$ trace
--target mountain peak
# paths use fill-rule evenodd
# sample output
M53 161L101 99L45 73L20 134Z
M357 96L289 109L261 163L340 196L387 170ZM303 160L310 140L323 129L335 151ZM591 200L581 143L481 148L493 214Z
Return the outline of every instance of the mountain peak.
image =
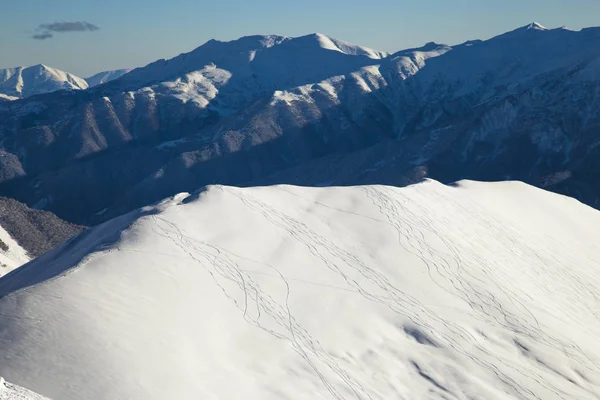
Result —
M529 34L533 32L547 32L551 30L536 22L533 22L526 25L513 30L507 32L495 37L497 38L514 37L514 35L524 35Z
M360 56L365 56L374 59L381 59L387 57L388 53L357 45L331 37L322 33L314 33L308 35L292 39L293 41L311 40L315 40L320 48L339 52L347 55Z
M255 50L258 48L267 48L277 44L284 40L288 39L287 37L279 35L247 35L234 40L227 41L223 41L215 39L211 39L191 52L192 53L197 50L206 47L215 46L240 47L245 47L251 50Z
M23 98L39 94L48 93L59 90L80 90L87 89L88 85L85 80L74 75L58 69L50 67L44 64L38 64L26 67L23 66L9 69L4 69L0 70L0 93L11 98Z
M267 86L272 88L274 80L287 80L289 85L293 81L303 81L307 83L311 80L326 79L331 72L338 75L349 68L354 70L373 62L370 60L379 60L387 57L388 53L374 50L332 38L322 33L314 33L295 38L277 35L261 35L247 36L231 41L210 40L190 52L181 54L169 60L161 60L131 71L123 80L125 86L136 90L141 87L177 79L191 72L202 70L206 65L215 65L221 69L228 70L232 75L243 76L264 75ZM295 69L300 63L311 70L309 81L305 71L298 69L295 76L290 79L294 74L289 71L285 71L275 68L277 72L272 71L274 66L284 63ZM349 63L342 62L343 55L354 60ZM328 64L327 69L322 63ZM320 62L320 67L314 68ZM119 90L124 88L120 85ZM324 54L327 60L323 59Z
M544 31L548 30L547 28L540 24L536 22L533 22L531 23L524 28L527 30L535 30Z

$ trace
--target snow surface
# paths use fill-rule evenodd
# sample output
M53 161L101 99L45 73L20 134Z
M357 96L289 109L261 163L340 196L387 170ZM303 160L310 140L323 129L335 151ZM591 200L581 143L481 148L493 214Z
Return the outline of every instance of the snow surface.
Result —
M36 394L28 390L15 385L9 383L5 381L0 376L0 400L48 400L44 397Z
M227 71L219 69L214 66L206 66L203 70L190 73L183 77L171 82L165 82L155 89L162 91L167 95L174 97L185 103L189 101L193 101L202 107L207 107L211 100L215 98L219 91L219 88L226 84L231 77L231 73Z
M316 33L315 36L321 48L331 50L337 51L344 54L351 55L363 55L373 59L381 59L387 57L389 53L374 50L369 48L352 44L341 40L335 39L320 33Z
M576 201L516 182L490 183L462 182L453 187L427 181L407 188L376 186L337 188L305 188L289 186L242 188L214 186L189 197L186 193L97 226L0 279L0 374L13 382L55 399L446 399L597 399L600 395L599 301L600 297L600 247L597 240L600 213Z
M4 242L8 246L8 250L6 252L0 249L0 277L20 266L30 261L31 259L28 255L26 250L21 247L10 235L7 231L0 226L0 241Z

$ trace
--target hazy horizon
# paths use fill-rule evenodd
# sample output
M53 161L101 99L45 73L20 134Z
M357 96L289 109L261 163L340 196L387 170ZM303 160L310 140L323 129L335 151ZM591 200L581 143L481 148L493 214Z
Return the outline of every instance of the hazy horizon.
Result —
M11 4L0 16L0 68L43 64L87 78L100 71L142 66L161 58L167 59L192 50L211 39L226 41L253 34L273 34L296 37L318 32L359 45L389 52L420 46L431 41L453 45L472 39L486 39L535 21L549 28L564 26L577 30L598 24L600 3L589 0L532 0L526 4L513 0L501 2L458 0L450 4L439 0L405 1L372 0L366 8L364 2L335 0L325 1L307 0L301 3L282 4L273 0L259 0L248 5L231 0L221 1L217 4L208 1L174 0L167 4L158 0L120 2L108 0L101 4L82 2L74 5L67 0L52 2L31 1Z

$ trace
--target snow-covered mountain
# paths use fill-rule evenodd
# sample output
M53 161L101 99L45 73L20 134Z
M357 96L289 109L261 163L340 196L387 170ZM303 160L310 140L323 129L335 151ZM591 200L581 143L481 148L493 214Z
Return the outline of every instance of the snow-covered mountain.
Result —
M127 73L131 71L131 69L117 69L119 70L114 70L101 72L90 77L85 79L89 86L92 87L100 85L111 81L119 78Z
M0 69L0 101L9 101L41 94L49 93L61 90L83 90L106 83L119 78L132 70L129 69L123 69L101 72L87 79L80 78L72 74L40 64L35 66L27 67L19 67L8 69Z
M272 35L261 35L244 37L230 42L211 40L193 51L178 56L170 60L160 60L131 72L120 82L127 82L127 87L136 88L148 86L154 83L177 80L189 74L212 67L218 70L225 71L235 79L229 84L255 83L256 88L271 89L286 86L297 86L302 83L317 82L347 70L352 71L372 62L367 60L380 60L386 57L386 53L354 45L318 33L295 38ZM208 75L207 80L212 80Z
M600 212L577 201L517 182L481 183L467 181L448 186L430 180L408 187L368 186L341 188L314 188L287 186L244 188L213 186L192 195L182 194L94 227L0 280L0 374L8 380L54 399L267 399L587 399L600 397L600 316L600 248L596 239Z
M102 92L126 92L134 98L151 99L157 96L163 97L165 101L176 99L180 103L192 102L197 110L208 110L221 115L228 115L275 91L321 81L336 76L343 75L380 62L387 54L334 39L320 33L296 38L277 36L249 36L230 42L210 41L191 52L176 57L170 60L160 60L145 67L135 69L109 87L103 88Z
M0 157L0 190L28 204L40 205L71 221L88 224L99 222L181 191L190 191L207 184L289 183L306 185L387 183L405 184L424 174L446 182L469 178L481 180L518 179L574 197L600 208L600 139L597 134L600 112L600 27L573 31L564 28L548 29L532 24L485 41L471 41L455 46L429 43L420 48L388 54L353 45L319 34L293 38L278 36L251 36L228 42L210 41L190 52L134 70L116 80L84 91L54 93L25 101L0 103L0 132L4 157Z
M69 73L40 64L29 67L19 67L7 69L0 69L0 93L3 97L24 98L40 94L48 93L60 90L80 90L88 88L88 83L83 79Z

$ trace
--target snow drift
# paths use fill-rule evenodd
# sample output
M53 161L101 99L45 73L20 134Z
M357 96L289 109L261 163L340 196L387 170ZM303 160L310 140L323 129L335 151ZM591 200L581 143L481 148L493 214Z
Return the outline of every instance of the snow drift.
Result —
M87 230L65 244L0 279L0 374L10 381L54 399L374 399L466 398L503 399L597 399L600 394L599 302L600 296L600 248L596 239L600 213L572 199L549 193L517 182L491 183L461 182L453 187L427 181L405 188L374 186L338 188L306 188L287 186L244 188L214 186L193 195L182 194Z

